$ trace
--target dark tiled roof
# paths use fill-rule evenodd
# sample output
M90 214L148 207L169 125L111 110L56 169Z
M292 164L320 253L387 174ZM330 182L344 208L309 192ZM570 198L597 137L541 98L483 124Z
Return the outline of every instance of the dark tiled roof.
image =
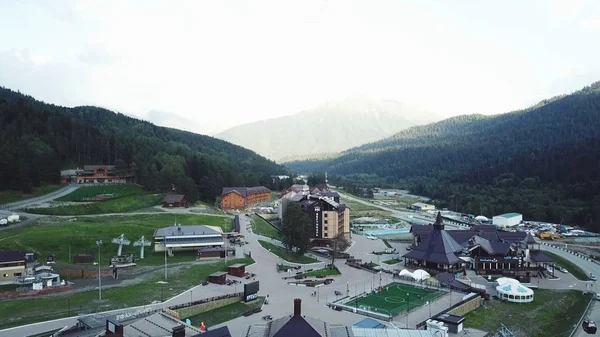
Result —
M518 243L522 242L525 238L527 234L528 233L522 232L512 232L500 231L500 229L497 233L498 238L503 241L510 243Z
M264 193L270 193L271 191L267 188L263 186L256 186L254 187L223 187L222 194L223 195L229 194L229 193L233 192L239 194L244 197L255 194Z
M192 336L194 337L232 337L232 336L227 326L217 328L213 329L212 328L203 333Z
M535 262L553 262L553 259L551 258L542 251L536 250L530 250L529 253L529 258Z
M20 251L0 251L0 262L7 262L22 261L26 260L25 255L25 253Z
M473 237L473 241L475 245L478 245L487 252L492 255L506 255L510 249L510 245L511 244L497 241L491 241L477 235Z
M175 194L169 194L164 197L163 202L170 203L177 203L182 201L185 197L185 195Z
M459 324L463 322L465 319L465 317L461 316L454 315L448 314L441 314L437 316L433 319L438 320L444 322L455 324Z
M418 260L424 260L430 262L445 264L455 264L462 261L454 254L457 252L462 251L463 247L454 240L449 234L442 230L435 230L430 235L411 251L403 256L403 257Z
M298 336L307 337L319 337L326 336L325 329L326 323L310 317L305 317L298 315L291 315L291 316L280 318L269 323L269 337L294 337Z
M239 215L235 215L234 220L234 231L239 232L240 232L241 226L240 221L240 217Z
M93 171L98 168L105 168L110 171L112 171L116 168L115 167L114 165L84 165L84 170L87 171Z
M535 239L531 234L532 233L527 233L526 237L524 238L523 243L528 244L533 244L537 243Z

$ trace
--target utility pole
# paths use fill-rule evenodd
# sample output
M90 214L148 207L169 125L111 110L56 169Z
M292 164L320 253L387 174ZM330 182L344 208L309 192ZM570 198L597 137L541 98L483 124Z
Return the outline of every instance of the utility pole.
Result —
M166 236L164 236L164 249L165 253L164 257L165 263L165 280L167 280L167 249L166 240Z
M96 243L98 247L98 273L99 291L99 300L102 300L101 283L101 262L100 249L102 244L102 240L97 240Z
M410 308L410 295L411 294L407 293L407 306L406 323L406 327L408 330L409 326L409 320L408 320Z

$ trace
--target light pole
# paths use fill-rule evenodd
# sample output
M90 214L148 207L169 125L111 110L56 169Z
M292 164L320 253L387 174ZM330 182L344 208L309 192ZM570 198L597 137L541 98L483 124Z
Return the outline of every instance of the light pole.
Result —
M408 323L409 321L408 320L410 308L410 295L411 294L407 293L407 305L406 326L407 330L409 327L409 323Z
M347 296L349 296L349 282L347 282Z
M165 235L163 241L164 245L165 255L164 254L165 266L165 280L167 280L167 248L166 241L166 237Z
M100 248L102 244L102 240L97 240L96 243L98 247L98 273L99 291L99 300L102 300L101 283L101 263Z
M190 304L193 303L193 290L190 290Z

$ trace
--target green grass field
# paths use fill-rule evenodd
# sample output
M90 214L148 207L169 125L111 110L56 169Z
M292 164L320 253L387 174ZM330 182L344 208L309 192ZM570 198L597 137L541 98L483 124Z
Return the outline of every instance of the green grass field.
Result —
M520 336L539 337L545 336L562 337L570 336L571 332L583 314L593 294L589 293L585 296L581 291L573 290L558 290L534 289L534 299L532 303L521 304L504 302L497 300L486 301L483 306L465 315L465 327L470 327L494 333L499 328L501 323L514 332L518 332Z
M558 255L555 254L548 251L544 251L549 257L553 259L556 264L557 265L566 269L575 277L580 280L589 280L588 274L575 264ZM555 271L555 275L562 273L558 271Z
M193 326L198 327L203 321L208 329L216 325L242 316L246 312L261 307L265 297L259 297L259 298L248 303L242 302L235 303L201 313L197 315L189 317Z
M339 203L345 204L351 208L352 212L370 211L379 210L381 210L375 205L367 205L353 200L341 198ZM371 201L366 201L369 202Z
M337 267L333 266L334 267L328 267L311 271L311 272L301 274L301 275L309 277L320 276L332 276L341 275L341 274Z
M90 201L95 197L101 195L111 195L115 197L119 197L131 195L136 195L147 194L141 186L132 184L120 184L122 185L92 186L81 187L69 194L57 199L57 201L68 201L72 202L83 201Z
M286 261L296 263L304 264L308 264L318 262L317 260L310 257L304 255L300 256L293 252L289 252L283 248L275 245L266 241L258 240L262 247L263 247L281 258Z
M3 302L0 308L0 329L26 324L65 317L79 313L88 313L106 311L120 308L131 307L148 304L155 300L168 299L194 286L198 285L208 278L211 273L218 271L225 271L227 266L237 263L251 264L255 262L250 258L229 260L228 263L221 261L215 263L189 266L176 273L169 274L168 283L163 285L156 282L164 280L164 276L160 273L147 281L133 285L124 287L102 288L102 298L107 302L98 304L93 301L98 298L98 291L92 291L70 294L59 294L42 298L18 300Z
M27 208L26 211L30 213L49 215L65 216L103 214L132 212L160 204L163 197L162 195L146 194L144 195L132 195L124 196L113 199L82 204L52 207L38 208Z
M96 240L102 240L101 256L107 262L110 256L116 255L117 246L110 241L123 233L132 243L144 235L147 240L152 240L154 231L159 228L168 227L176 222L183 225L208 225L221 227L225 233L232 230L232 219L228 217L221 217L186 214L172 214L159 213L155 214L104 216L71 218L75 220L57 219L57 223L47 224L39 224L21 229L4 231L0 239L0 247L7 250L24 250L38 253L40 259L44 259L49 254L55 254L58 263L69 263L69 244L71 248L71 254L97 254ZM160 264L164 262L164 253L152 253L152 247L147 247L144 260L137 260L137 264L146 265ZM177 253L171 258L173 262L193 261L197 256L193 253ZM123 254L132 253L139 257L139 247L130 246L123 246Z
M254 233L257 234L263 235L263 236L275 239L280 239L281 236L279 231L263 219L254 214L250 217L252 217L253 226L252 228Z
M383 289L381 293L375 294L370 294L365 297L351 300L344 304L352 307L366 309L370 311L379 312L390 315L390 313L394 316L423 305L444 295L443 291L432 289L424 289L420 287L399 283L392 283Z
M0 191L0 204L10 203L22 200L38 197L47 194L51 193L67 185L62 184L57 185L43 185L39 187L34 188L32 193L28 194L24 193L20 191L8 190Z

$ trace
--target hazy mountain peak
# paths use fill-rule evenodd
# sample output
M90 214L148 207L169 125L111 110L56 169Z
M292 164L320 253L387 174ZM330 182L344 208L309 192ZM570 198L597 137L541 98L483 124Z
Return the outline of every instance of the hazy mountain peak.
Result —
M215 135L216 137L253 150L262 155L275 160L317 154L337 152L384 138L411 126L437 120L437 116L425 113L396 101L376 99L355 95L343 99L326 102L313 108L290 115L237 126Z

